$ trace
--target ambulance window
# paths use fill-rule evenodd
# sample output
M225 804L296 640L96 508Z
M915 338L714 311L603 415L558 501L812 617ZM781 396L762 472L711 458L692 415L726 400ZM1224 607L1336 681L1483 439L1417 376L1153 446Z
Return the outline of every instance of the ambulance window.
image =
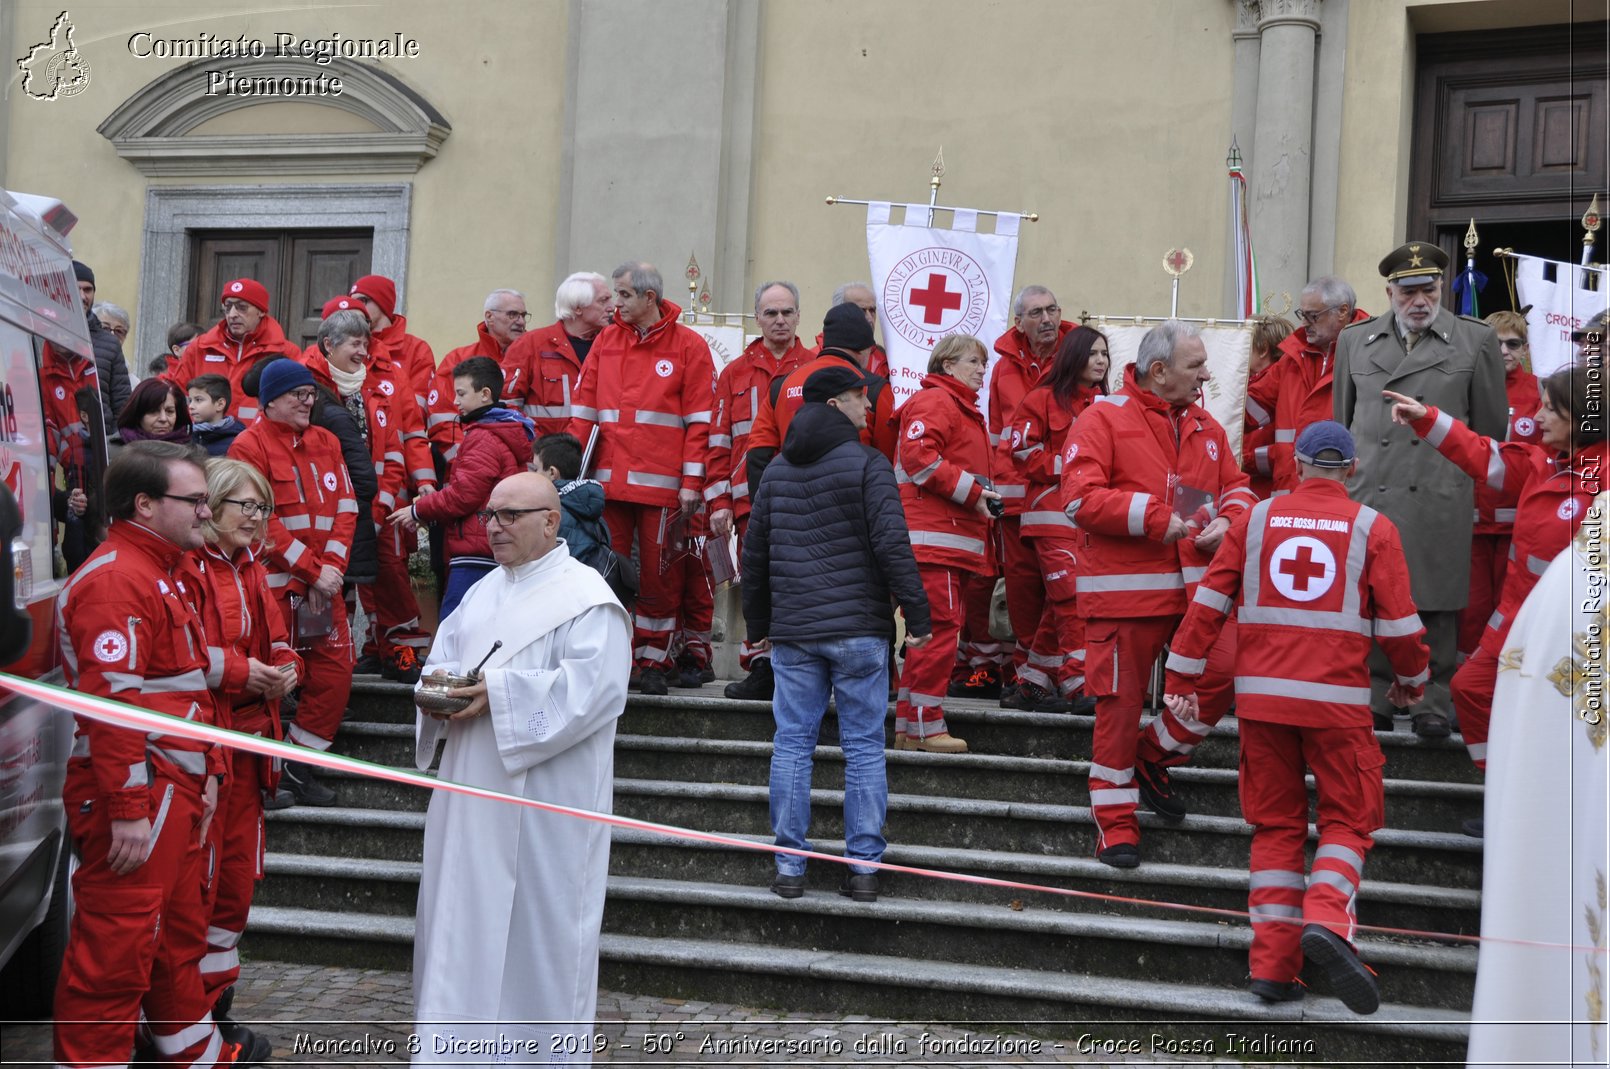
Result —
M53 575L59 579L71 574L104 538L105 517L103 479L106 461L104 416L93 371L93 362L35 337L50 476L50 498L53 523Z

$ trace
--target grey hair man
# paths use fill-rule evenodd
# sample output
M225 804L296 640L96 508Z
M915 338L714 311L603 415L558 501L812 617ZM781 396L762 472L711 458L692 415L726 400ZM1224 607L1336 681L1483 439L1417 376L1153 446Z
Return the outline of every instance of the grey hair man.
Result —
M615 304L609 281L596 272L575 272L565 278L556 289L554 304L557 320L550 325L523 333L510 347L502 363L506 375L502 399L509 407L521 410L535 423L537 437L565 431L572 414L571 398L595 339L610 320Z
M501 288L491 292L484 303L483 324L487 333L497 342L500 352L504 352L526 329L530 317L524 295L517 290Z
M1494 328L1479 320L1455 315L1440 305L1448 254L1431 242L1410 242L1388 253L1379 266L1391 308L1386 312L1343 329L1336 343L1333 392L1334 418L1350 430L1357 444L1360 473L1347 483L1353 499L1388 516L1400 529L1414 596L1431 650L1431 676L1424 701L1412 715L1412 728L1421 737L1445 737L1451 729L1450 681L1456 666L1458 612L1468 601L1474 503L1472 481L1452 472L1436 450L1421 448L1411 428L1395 425L1381 391L1388 389L1434 406L1484 435L1501 441L1509 421L1502 359ZM1386 697L1394 675L1378 645L1371 654L1372 708L1378 729L1391 730L1393 707Z

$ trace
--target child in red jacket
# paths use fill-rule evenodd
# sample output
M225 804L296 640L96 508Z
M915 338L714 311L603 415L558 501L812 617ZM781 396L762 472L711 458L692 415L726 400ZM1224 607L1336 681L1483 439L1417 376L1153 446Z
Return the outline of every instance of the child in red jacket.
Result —
M526 469L532 458L533 420L496 403L503 386L503 373L496 362L486 357L472 357L453 367L455 402L465 434L442 488L389 515L389 522L415 528L419 522L436 523L449 561L446 588L442 598L440 618L445 621L470 587L495 567L485 529L476 514L485 508L492 489L503 479Z

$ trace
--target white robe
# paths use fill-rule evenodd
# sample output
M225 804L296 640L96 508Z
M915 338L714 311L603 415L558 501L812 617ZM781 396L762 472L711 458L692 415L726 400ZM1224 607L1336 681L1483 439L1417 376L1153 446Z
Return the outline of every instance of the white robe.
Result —
M428 809L415 938L414 983L418 1046L411 1063L475 1065L591 1061L585 1040L594 1033L599 945L611 831L602 823L434 791ZM611 810L615 721L624 709L631 658L629 618L595 571L573 560L562 543L535 562L492 572L473 587L437 635L423 674L442 668L459 674L474 668L498 639L505 644L485 670L491 714L450 724L419 715L416 736L416 764L428 769L439 737L446 733L439 777L557 804L606 812ZM556 605L575 616L541 635L532 634Z
M1610 560L1610 496L1600 494L1570 545L1548 568L1518 613L1500 658L1488 752L1481 935L1602 949L1598 952L1491 942L1480 945L1467 1065L1508 1069L1514 1065L1605 1066L1610 1056L1605 1020L1606 1000L1607 874L1610 870L1607 821L1607 729L1610 713L1605 686L1605 643L1610 640L1610 594L1605 567ZM1581 716L1597 707L1598 724Z

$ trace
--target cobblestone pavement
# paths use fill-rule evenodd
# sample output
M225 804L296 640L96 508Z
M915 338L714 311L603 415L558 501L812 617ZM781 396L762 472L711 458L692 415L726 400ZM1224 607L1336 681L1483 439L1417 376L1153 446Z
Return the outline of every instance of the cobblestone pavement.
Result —
M976 1031L952 1025L892 1024L858 1016L822 1020L813 1015L601 991L598 1006L596 1063L624 1065L923 1063L938 1066L990 1066L1027 1063L1098 1065L1241 1065L1240 1061L1114 1053L1099 1047L1082 1054L1073 1042L1056 1043L1015 1032ZM411 973L256 961L245 965L235 998L233 1017L272 1039L275 1062L308 1066L347 1066L406 1063L412 1024ZM0 1030L0 1065L52 1065L49 1023L11 1024ZM508 1065L554 1064L544 1060L499 1062ZM1099 1045L1105 1033L1096 1031L1088 1041Z

